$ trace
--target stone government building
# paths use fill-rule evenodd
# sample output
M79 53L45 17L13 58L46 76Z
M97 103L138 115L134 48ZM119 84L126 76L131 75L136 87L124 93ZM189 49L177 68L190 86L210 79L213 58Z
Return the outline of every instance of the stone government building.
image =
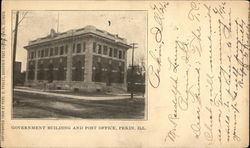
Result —
M55 89L62 89L81 90L90 92L99 91L114 91L118 92L127 90L127 50L132 47L127 44L127 40L118 36L96 28L93 26L86 26L86 27L61 33L56 33L52 28L49 35L45 37L30 41L28 45L24 47L27 51L27 68L26 72L25 85L31 87L42 87L45 81L51 87Z

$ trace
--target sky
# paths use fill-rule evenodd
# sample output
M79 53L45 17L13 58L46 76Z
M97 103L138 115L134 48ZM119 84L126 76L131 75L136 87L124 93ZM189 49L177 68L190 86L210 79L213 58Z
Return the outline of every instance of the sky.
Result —
M147 15L146 11L19 11L19 21L23 20L19 23L18 30L16 60L22 62L22 71L26 70L27 55L26 51L23 47L27 45L29 41L34 40L38 38L47 36L52 28L59 32L64 32L69 30L74 29L82 28L88 25L92 25L99 29L104 30L113 34L117 34L121 37L127 39L127 44L134 43L138 43L137 47L139 47L135 49L135 64L139 63L140 59L145 59L146 50L147 30ZM129 64L131 64L132 54L132 49L129 49L127 59ZM15 12L13 12L12 17L12 28L14 31L15 23ZM112 23L109 27L109 20ZM27 13L23 19L23 17L26 12ZM12 34L12 40L14 35Z

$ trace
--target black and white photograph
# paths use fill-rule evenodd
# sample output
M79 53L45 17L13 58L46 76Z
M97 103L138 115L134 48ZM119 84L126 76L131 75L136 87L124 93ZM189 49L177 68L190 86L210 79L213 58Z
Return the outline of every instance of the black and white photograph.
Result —
M23 10L12 11L12 41L13 76L12 119L101 119L136 120L147 120L147 98L145 78L146 77L147 41L147 11L122 11L118 10L100 11L63 11L65 10L55 11L46 10L41 11Z

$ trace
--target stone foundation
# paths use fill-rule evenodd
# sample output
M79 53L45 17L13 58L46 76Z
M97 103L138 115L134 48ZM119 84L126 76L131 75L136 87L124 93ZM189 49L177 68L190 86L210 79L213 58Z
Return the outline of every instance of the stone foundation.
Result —
M106 83L96 82L89 82L71 81L54 81L51 83L46 82L48 81L26 81L25 84L25 86L33 88L42 89L43 89L46 84L46 88L52 90L58 90L58 89L75 91L92 92L106 92L119 93L123 93L127 92L127 88L126 85L117 83L112 83L111 86L107 86Z

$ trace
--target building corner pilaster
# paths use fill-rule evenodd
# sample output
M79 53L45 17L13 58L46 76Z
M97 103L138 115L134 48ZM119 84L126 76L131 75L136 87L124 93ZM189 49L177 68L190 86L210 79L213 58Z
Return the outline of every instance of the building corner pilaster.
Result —
M86 45L85 56L85 70L84 74L85 78L85 82L89 83L92 82L92 73L93 57L93 52L92 48L93 40L91 39L87 39Z

